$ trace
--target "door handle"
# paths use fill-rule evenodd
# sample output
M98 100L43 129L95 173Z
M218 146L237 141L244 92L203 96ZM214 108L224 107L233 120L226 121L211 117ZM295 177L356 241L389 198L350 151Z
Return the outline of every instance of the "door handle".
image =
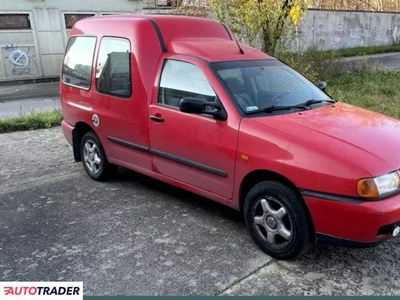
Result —
M164 118L160 117L162 116L160 115L156 114L158 115L150 115L150 119L154 121L159 123L164 122Z

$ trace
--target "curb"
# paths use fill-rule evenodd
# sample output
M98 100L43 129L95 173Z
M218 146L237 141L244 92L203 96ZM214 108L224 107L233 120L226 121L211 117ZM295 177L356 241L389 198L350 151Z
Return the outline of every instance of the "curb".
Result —
M44 78L30 79L12 80L8 80L0 81L0 87L3 87L15 85L20 85L38 83L42 83L59 82L60 78L61 77L48 77Z
M26 94L14 94L4 95L0 95L0 103L12 102L13 101L28 99L31 100L31 99L59 97L59 93L29 93L28 95Z

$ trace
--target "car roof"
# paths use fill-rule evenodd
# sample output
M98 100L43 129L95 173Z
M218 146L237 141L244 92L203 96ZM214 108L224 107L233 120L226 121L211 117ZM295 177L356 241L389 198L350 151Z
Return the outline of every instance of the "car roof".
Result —
M179 54L195 56L208 61L242 60L257 59L267 59L271 57L260 51L246 45L237 43L236 38L229 28L217 21L203 18L185 16L167 15L124 14L118 15L96 16L78 21L72 30L70 35L79 34L95 34L99 36L128 36L139 41L141 39L147 39L152 36L157 39L162 51L174 54Z

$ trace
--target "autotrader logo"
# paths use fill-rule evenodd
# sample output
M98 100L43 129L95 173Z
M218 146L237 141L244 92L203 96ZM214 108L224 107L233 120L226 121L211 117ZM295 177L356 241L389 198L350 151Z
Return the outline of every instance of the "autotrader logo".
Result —
M0 282L0 300L5 299L14 300L12 299L35 300L54 300L58 299L79 300L83 300L83 282Z

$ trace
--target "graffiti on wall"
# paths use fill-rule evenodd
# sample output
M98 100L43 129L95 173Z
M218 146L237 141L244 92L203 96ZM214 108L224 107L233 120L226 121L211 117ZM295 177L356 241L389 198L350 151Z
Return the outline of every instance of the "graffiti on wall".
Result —
M37 65L33 55L30 55L30 53L31 47L27 47L27 50L25 51L12 44L5 46L5 49L8 53L8 62L13 66L12 70L12 74L16 76L27 75L29 75L31 71L32 65L33 64L37 69Z
M392 33L393 39L393 43L395 44L399 44L400 42L400 25L396 25L394 28L393 32Z

